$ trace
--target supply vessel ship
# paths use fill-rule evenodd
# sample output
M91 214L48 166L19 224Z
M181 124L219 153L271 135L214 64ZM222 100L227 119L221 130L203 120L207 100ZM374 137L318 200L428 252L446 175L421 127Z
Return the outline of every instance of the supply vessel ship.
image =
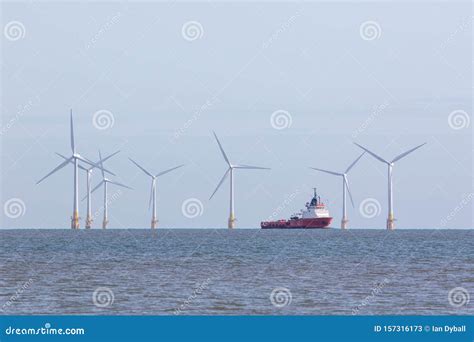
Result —
M291 216L289 220L284 219L273 221L265 221L261 222L261 229L320 229L327 228L331 223L333 218L331 217L327 208L318 195L316 189L314 189L314 194L312 200L305 205L306 209L301 210L301 212Z

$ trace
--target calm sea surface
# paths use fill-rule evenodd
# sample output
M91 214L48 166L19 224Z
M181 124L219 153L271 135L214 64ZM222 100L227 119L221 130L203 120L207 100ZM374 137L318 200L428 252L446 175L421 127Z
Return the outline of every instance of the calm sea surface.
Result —
M401 230L389 232L382 230L314 230L310 231L242 230L105 230L0 230L0 314L77 314L190 315L234 315L241 314L300 315L443 314L474 314L474 235L472 230Z

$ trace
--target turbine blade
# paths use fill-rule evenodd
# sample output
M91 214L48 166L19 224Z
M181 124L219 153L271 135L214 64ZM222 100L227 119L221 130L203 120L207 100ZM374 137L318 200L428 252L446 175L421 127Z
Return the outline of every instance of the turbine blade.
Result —
M117 151L113 153L101 160L102 162L102 163L111 158L120 152L120 150ZM95 168L97 168L100 163L100 161L96 162L98 163L93 163L98 166L93 166L88 169L91 170ZM106 169L103 169L104 171L112 175L116 175L115 174Z
M221 144L215 132L213 132L215 138L218 144L224 158L228 165L231 166L231 164Z
M102 175L105 180L105 174L103 166L103 162L101 152L99 148L99 162Z
M255 166L240 164L238 165L233 165L232 168L241 169L255 169L270 170L270 168Z
M366 152L365 150L346 170L345 173L347 174L363 156Z
M153 178L154 176L143 167L137 163L137 162L130 158L127 158L140 169L146 174L151 177Z
M399 160L403 158L409 154L413 152L426 144L426 142L413 148L399 155L392 160L392 163L394 163Z
M38 181L36 184L38 184L48 177L64 167L68 164L70 163L70 162L73 158L71 157L64 161L55 168L50 172Z
M107 169L103 168L103 166L99 163L95 163L88 159L76 154L75 158L93 167L93 168L97 168L101 170L103 174L105 172L115 176L115 173Z
M229 173L230 169L231 170L229 167L225 173L218 184L214 191L210 197L209 200L211 200L214 195L225 180L227 177Z
M101 185L105 183L103 180L98 184L98 185L91 190L91 193L95 192Z
M127 188L132 190L134 189L124 184L118 182L112 181L108 181L108 183L116 185L122 187Z
M117 151L111 154L103 159L102 158L102 162L104 162L111 158L120 152L120 150Z
M74 134L74 130L73 119L72 108L70 111L70 132L71 146L72 152L74 155L75 151L75 147Z
M170 172L176 169L180 168L184 166L184 164L177 166L167 170L161 172L156 175L156 177L158 177Z
M316 168L311 167L311 169L319 171L333 175L339 176L343 176L343 174L327 170Z
M351 201L352 207L354 207L354 203L353 198L351 192L349 188L349 186L348 182L347 177L344 176L343 179L344 177L344 182L349 195L350 201Z
M59 153L55 152L55 154L59 156L65 160L68 160L69 158ZM78 164L78 168L85 171L88 171L88 169L84 167L83 166ZM70 163L73 164L74 164L71 158Z
M377 155L366 148L356 143L353 143L362 149L364 150L375 158L384 163L389 164L391 163Z

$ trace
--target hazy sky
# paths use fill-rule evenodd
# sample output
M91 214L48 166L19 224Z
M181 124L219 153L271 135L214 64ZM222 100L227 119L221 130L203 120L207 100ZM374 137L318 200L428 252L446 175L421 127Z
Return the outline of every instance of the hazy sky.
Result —
M337 228L341 218L341 179L309 170L309 165L342 172L360 152L354 140L389 160L415 145L428 141L427 145L394 166L394 204L397 228L472 227L473 198L472 173L472 2L435 2L431 3L297 2L197 3L168 2L156 3L91 2L62 4L57 2L2 3L1 72L2 101L1 160L2 227L70 227L73 167L67 167L37 186L35 182L62 161L53 152L69 154L69 108L74 108L76 126L76 143L81 154L96 160L99 147L106 154L121 149L121 153L105 165L117 173L116 179L133 187L133 191L111 187L110 227L150 227L148 203L150 180L126 159L134 158L155 173L182 163L187 166L158 180L158 216L161 227L226 227L229 191L227 182L210 202L209 197L227 167L210 132L215 130L233 162L272 167L271 171L237 170L235 177L237 227L256 227L273 213L285 218L305 206L315 185L328 205ZM387 205L386 166L366 155L348 176L356 207L347 209L351 228L385 228ZM199 216L182 210L183 202L191 198L203 203ZM94 212L101 210L102 190L93 197ZM85 192L85 174L80 173L81 198ZM375 203L375 214L367 210L361 203ZM81 203L81 217L85 219L85 202ZM95 227L100 226L101 215L95 219ZM98 173L94 174L94 185L100 181Z

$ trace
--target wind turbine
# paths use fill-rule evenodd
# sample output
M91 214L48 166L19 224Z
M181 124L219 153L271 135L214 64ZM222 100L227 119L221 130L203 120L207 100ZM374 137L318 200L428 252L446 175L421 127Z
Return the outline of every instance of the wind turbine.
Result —
M184 166L184 164L166 170L154 175L148 171L131 158L128 159L152 179L151 185L151 189L149 203L149 208L150 208L152 204L152 211L151 228L153 229L157 227L158 219L157 221L156 212L156 199L157 195L156 188L156 182L157 178L172 171Z
M236 219L234 213L234 174L233 176L234 169L260 169L269 170L270 168L246 165L233 165L229 160L215 132L213 132L215 138L222 153L223 157L228 165L228 168L212 194L209 199L210 200L214 195L230 173L230 213L228 221L228 228L230 229L234 228Z
M87 216L85 226L86 229L90 229L92 227L93 217L92 219L91 198L91 182L92 172L94 168L97 168L94 166L90 166L92 167L87 168L81 165L78 165L79 169L80 169L86 172L87 186L87 194L85 198L87 198ZM101 161L104 162L119 153L121 151L116 151L116 152L108 156ZM66 160L68 160L68 158L63 155L59 153L55 153L59 156ZM107 169L105 172L110 173ZM99 162L95 163L98 164Z
M354 144L356 145L371 155L378 160L384 163L388 166L388 208L387 229L392 230L395 228L394 223L395 220L393 212L393 188L392 175L394 164L398 161L426 144L426 142L413 148L397 156L390 161L386 160L364 147L356 143Z
M74 135L74 129L72 109L71 108L70 117L70 140L72 155L60 164L45 176L39 180L36 184L40 183L47 178L70 163L74 163L74 180L73 203L73 214L71 218L71 229L79 229L78 189L78 172L79 160L91 166L101 168L103 172L102 166L100 166L83 157L76 151Z
M99 153L99 161L103 179L102 180L97 186L92 189L91 193L95 192L100 186L104 185L104 201L103 205L104 209L104 215L102 228L105 229L107 228L108 220L108 199L107 194L108 184L111 184L130 189L133 189L121 183L110 180L106 178L105 173L103 167L103 161L102 156L100 150Z
M360 156L351 163L343 173L340 173L332 171L316 168L312 168L312 169L333 175L342 177L342 183L343 205L341 225L341 229L346 229L348 221L347 217L346 206L346 190L348 192L352 206L354 207L353 197L350 191L347 176L348 173L354 166L362 157L365 153L364 151Z

